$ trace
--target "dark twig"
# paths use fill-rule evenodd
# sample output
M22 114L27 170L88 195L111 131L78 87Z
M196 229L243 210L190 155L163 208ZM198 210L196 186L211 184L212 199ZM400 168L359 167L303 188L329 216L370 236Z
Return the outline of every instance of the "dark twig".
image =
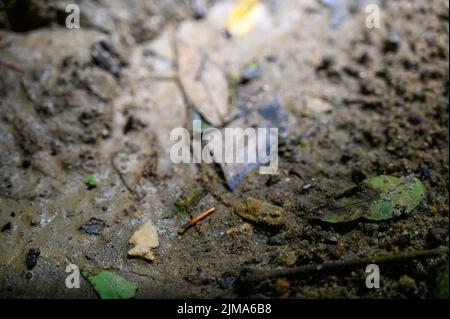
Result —
M309 273L318 272L322 272L339 269L350 268L372 264L384 264L423 258L438 256L449 252L448 248L441 248L443 247L427 250L421 250L396 254L378 256L367 258L333 261L320 264L305 265L293 268L286 268L274 270L260 270L252 268L244 268L241 272L239 278L239 283L245 285L252 285L264 280L285 277L293 277Z

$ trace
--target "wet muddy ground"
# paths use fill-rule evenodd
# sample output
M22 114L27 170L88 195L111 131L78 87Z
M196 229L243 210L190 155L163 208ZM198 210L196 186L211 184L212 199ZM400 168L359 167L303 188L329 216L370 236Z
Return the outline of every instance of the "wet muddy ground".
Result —
M71 30L64 28L65 1L0 1L0 270L0 297L97 298L95 291L84 278L79 289L66 289L66 265L75 264L81 268L105 268L138 284L137 298L165 297L198 298L272 297L281 298L430 298L446 256L410 260L381 266L381 289L366 289L363 266L326 273L310 273L294 278L266 280L245 289L236 284L241 270L246 267L268 270L448 246L449 123L448 104L448 1L380 1L381 28L366 28L365 1L264 1L270 13L267 22L243 37L227 37L222 26L232 1L209 1L207 17L195 21L189 1L114 1L80 1L81 29ZM174 42L176 37L209 51L225 72L238 70L255 60L263 71L261 77L238 87L238 105L255 105L275 96L294 121L279 148L279 176L260 175L257 169L247 176L234 191L229 191L220 167L204 164L172 164L169 158L171 129L190 125L193 112L179 83ZM361 220L339 224L328 224L310 219L317 207L367 178L384 174L402 177L413 174L426 185L426 200L409 215L378 222ZM252 197L283 208L282 227L252 224L230 234L230 228L249 222L236 213L236 204ZM153 262L127 256L130 236L147 219L157 227L159 242ZM181 236L176 231L183 222L213 206L217 210ZM79 229L92 218L97 218L90 229ZM88 176L95 178L95 187L85 184Z

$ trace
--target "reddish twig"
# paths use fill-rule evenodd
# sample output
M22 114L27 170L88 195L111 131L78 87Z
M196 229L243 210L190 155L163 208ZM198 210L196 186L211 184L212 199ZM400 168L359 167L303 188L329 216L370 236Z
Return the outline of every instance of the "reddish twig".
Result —
M177 230L180 235L185 233L189 228L193 226L198 222L205 218L213 212L215 211L215 209L214 207L207 210L198 216L192 219L187 222Z
M23 71L21 67L13 63L7 61L1 60L0 61L0 66L2 66L10 69L14 71L19 73L23 73Z

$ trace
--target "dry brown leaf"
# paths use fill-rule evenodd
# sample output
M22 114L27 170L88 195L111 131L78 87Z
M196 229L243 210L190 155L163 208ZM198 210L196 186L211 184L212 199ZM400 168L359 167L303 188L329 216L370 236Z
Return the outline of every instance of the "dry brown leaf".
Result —
M179 78L188 99L208 122L215 126L221 126L228 119L230 111L229 94L229 88L227 79L224 73L207 52L193 48L181 40L177 40L178 60L178 66Z
M156 227L153 224L150 220L140 226L138 230L134 232L130 239L129 243L135 245L135 247L128 251L128 255L133 256L139 256L144 258L150 261L154 261L154 256L151 249L159 246L159 241Z

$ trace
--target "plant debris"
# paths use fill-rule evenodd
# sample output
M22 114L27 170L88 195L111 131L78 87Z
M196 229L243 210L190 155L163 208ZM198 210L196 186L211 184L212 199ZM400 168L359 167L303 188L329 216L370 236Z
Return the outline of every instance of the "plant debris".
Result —
M178 62L178 77L188 100L201 114L208 122L215 126L220 126L225 123L228 119L230 111L230 103L229 105L230 92L228 82L225 74L209 53L192 47L183 40L179 39L177 42Z
M190 227L195 226L195 224L202 220L215 211L215 209L214 207L207 210L198 216L190 220L181 226L178 230L178 232L180 235L185 233Z
M159 241L156 227L155 227L150 219L147 222L143 224L134 232L129 241L130 244L135 245L132 249L128 251L128 256L139 256L149 261L153 261L155 258L153 254L152 249L159 246Z
M95 177L91 175L86 178L85 184L87 185L88 189L92 189L96 187L96 181Z
M421 181L414 177L407 177L403 179L391 176L383 175L367 179L361 184L347 190L335 198L335 200L323 207L319 208L318 214L311 217L327 222L336 223L352 221L362 217L371 220L379 221L401 216L409 213L415 209L425 198L425 187Z
M89 281L100 297L102 299L129 299L134 297L136 293L137 288L136 284L125 279L107 270L99 269L95 269L89 272L83 270L82 275Z
M252 197L248 197L244 202L237 205L235 211L239 216L245 219L258 224L264 224L268 226L277 226L275 227L283 226L285 222L284 219L284 209L278 206L273 205L260 200L256 199Z

